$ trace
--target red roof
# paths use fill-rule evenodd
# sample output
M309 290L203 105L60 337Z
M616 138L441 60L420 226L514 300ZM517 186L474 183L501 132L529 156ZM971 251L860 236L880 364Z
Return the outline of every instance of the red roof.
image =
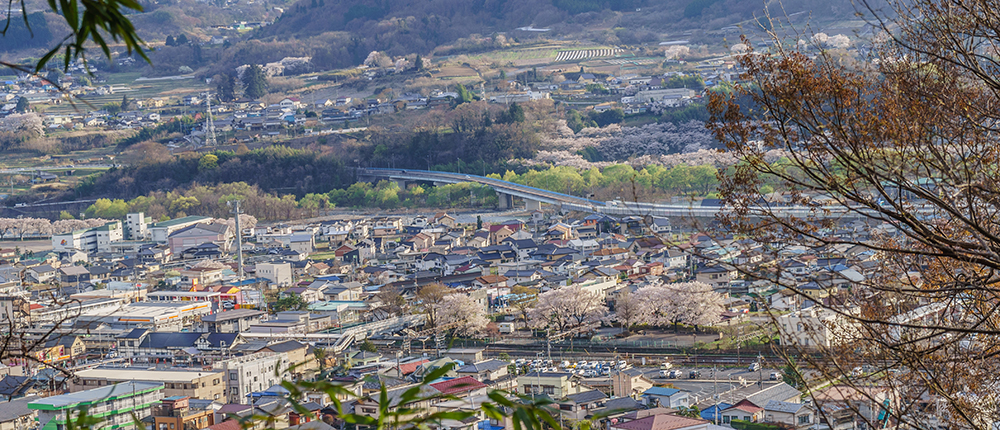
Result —
M416 361L408 363L403 363L399 365L399 370L402 375L407 375L413 373L421 364L428 363L430 360L424 359L425 360Z
M209 430L241 430L242 428L238 420L230 419L217 424L212 425L206 428Z
M739 410L751 413L752 414L763 410L763 408L756 405L750 401L745 399L730 407L722 411L733 410Z
M446 395L467 392L486 387L486 385L470 376L464 376L466 377L457 378L432 384L431 387Z
M35 303L33 303L29 305L29 309L32 310L44 308L45 306Z

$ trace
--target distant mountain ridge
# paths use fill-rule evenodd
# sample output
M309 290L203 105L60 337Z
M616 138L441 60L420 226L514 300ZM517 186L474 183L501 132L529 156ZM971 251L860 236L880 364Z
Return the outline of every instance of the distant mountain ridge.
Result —
M287 8L275 23L259 30L254 37L260 39L307 38L333 32L348 32L352 39L346 51L358 65L370 51L379 50L395 56L417 53L431 53L437 48L474 35L489 36L495 33L505 33L508 38L532 37L538 35L515 30L520 27L549 28L553 37L591 33L605 43L636 44L658 42L658 34L694 29L711 30L763 16L764 2L740 0L404 0L300 0ZM781 6L786 13L809 11L813 17L828 19L849 19L855 12L850 0L793 0L782 2Z

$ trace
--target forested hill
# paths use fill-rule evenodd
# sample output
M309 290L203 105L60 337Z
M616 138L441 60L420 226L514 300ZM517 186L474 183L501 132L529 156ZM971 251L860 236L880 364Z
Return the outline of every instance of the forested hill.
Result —
M256 34L257 38L288 37L306 38L329 32L350 32L352 42L337 54L354 57L354 63L359 64L370 51L377 50L396 55L433 52L437 48L475 35L488 36L495 32L504 32L509 37L526 37L536 33L517 31L517 27L551 28L549 35L579 34L591 30L608 40L598 40L610 43L635 44L658 41L658 34L678 30L701 29L718 29L763 15L764 1L754 0L300 0L288 7L275 23L262 29ZM789 14L804 11L824 19L849 19L856 11L850 0L789 0L782 2L783 11ZM461 53L445 51L438 54Z

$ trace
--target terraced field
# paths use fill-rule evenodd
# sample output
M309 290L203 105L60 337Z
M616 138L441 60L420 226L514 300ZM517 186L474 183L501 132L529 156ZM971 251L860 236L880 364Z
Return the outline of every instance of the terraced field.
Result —
M186 95L205 91L208 87L203 80L196 79L156 80L134 80L139 77L139 73L129 73L125 74L113 74L107 82L94 85L112 85L115 89L115 93L106 95L90 95L82 96L75 100L76 106L67 102L57 105L38 105L48 114L71 114L98 109L103 105L110 102L120 102L124 94L133 99L147 99L153 97L173 98L175 102Z

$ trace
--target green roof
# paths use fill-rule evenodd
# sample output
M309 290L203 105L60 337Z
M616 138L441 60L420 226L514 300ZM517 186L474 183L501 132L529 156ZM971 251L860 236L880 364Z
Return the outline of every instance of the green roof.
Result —
M62 410L91 405L115 399L129 397L164 388L164 384L160 382L130 381L90 390L39 399L28 404L28 409L41 410Z

